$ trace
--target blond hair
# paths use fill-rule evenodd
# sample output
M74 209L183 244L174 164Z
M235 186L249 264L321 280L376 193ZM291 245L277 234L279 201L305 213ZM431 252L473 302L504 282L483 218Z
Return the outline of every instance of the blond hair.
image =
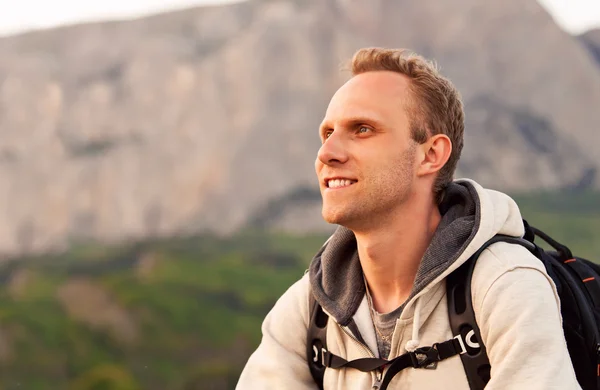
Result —
M437 202L441 201L445 189L452 180L463 148L464 118L463 104L459 92L450 81L440 74L436 65L421 56L404 49L364 48L357 51L352 58L350 66L353 77L364 72L388 70L402 74L409 78L411 98L406 108L410 121L411 136L416 142L423 144L431 135L444 134L448 136L452 144L451 154L447 162L440 170L436 179L433 189Z

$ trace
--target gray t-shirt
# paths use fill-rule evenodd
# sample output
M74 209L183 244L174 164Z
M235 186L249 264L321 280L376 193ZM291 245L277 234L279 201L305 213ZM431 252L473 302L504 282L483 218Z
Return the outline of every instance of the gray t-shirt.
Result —
M381 358L388 359L391 347L391 339L397 320L401 314L404 306L404 304L389 313L380 313L375 310L372 305L372 299L368 287L367 287L366 291L372 312L372 317L374 321L375 330L379 354ZM381 333L386 339L384 340L379 333Z

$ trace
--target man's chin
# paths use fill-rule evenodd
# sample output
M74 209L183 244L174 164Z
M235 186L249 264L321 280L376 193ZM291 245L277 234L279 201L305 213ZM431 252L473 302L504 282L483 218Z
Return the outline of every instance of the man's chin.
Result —
M325 222L326 222L330 224L341 225L345 225L348 221L348 215L340 210L325 210L325 208L322 212L322 216Z
M338 217L340 217L337 214L325 211L324 209L322 212L322 217L324 221L330 224L337 224Z
M361 210L343 209L334 209L322 208L322 219L329 224L341 226L354 231L364 229L371 224L372 215L366 214Z

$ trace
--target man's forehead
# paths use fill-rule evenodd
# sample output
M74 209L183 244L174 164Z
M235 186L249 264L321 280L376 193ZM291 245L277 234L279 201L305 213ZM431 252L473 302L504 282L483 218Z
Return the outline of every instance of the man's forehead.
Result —
M402 97L409 93L410 80L407 76L393 71L369 71L352 77L339 88L335 95L354 94L371 94L384 95L390 97Z
M363 73L353 77L340 87L333 96L326 111L325 119L341 116L347 116L350 112L354 115L363 115L379 113L387 108L395 111L402 106L409 96L409 79L405 76L396 72L386 71L376 71Z

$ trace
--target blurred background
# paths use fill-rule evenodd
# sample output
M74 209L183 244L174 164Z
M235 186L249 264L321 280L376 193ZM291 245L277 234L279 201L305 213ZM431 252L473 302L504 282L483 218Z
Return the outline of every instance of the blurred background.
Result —
M126 0L97 2L22 0L0 4L0 389L139 390L233 389L244 363L260 340L260 322L279 296L303 274L314 254L334 228L322 222L314 162L320 143L317 130L331 95L349 76L338 68L361 46L406 47L435 60L463 94L467 116L465 147L457 176L471 178L515 197L528 221L571 247L578 255L600 261L600 3L596 0L413 1L393 0L262 0L227 2Z

